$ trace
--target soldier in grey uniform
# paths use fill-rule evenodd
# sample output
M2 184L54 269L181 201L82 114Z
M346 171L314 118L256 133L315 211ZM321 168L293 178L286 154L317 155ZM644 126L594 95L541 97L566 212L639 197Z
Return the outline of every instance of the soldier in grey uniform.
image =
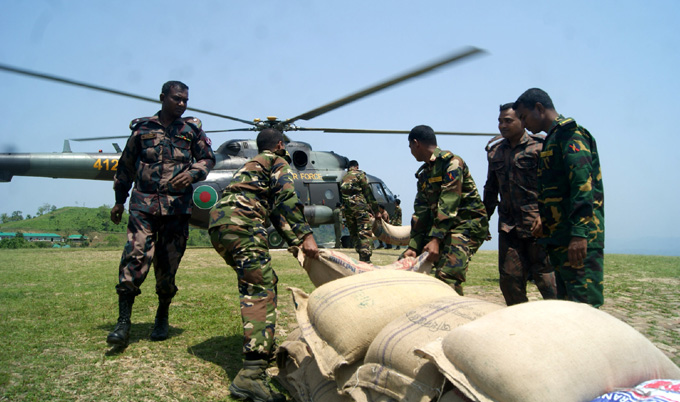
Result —
M192 183L204 180L216 161L209 140L202 129L201 121L192 117L182 118L188 102L188 86L178 81L169 81L164 84L160 96L162 109L153 116L133 120L130 125L132 132L121 155L114 180L115 204L111 211L111 220L116 224L120 223L130 188L132 193L129 203L128 241L124 248L119 267L119 280L116 289L119 300L119 318L114 330L106 337L110 345L126 346L129 340L131 310L136 296L141 293L140 287L146 277L153 261L159 305L151 337L152 341L167 339L169 330L168 315L169 306L177 291L175 276L186 247L188 235L188 224L192 206Z
M501 136L491 140L486 148L488 155L488 172L483 194L483 201L488 215L490 218L499 205L499 263L500 287L507 305L512 305L528 301L526 290L528 280L533 279L544 299L556 299L556 289L554 271L548 260L547 253L531 232L532 225L539 215L538 208L537 170L539 155L543 145L544 136L527 133L512 107L512 103L500 105L500 113L498 119ZM500 193L500 205L498 199Z

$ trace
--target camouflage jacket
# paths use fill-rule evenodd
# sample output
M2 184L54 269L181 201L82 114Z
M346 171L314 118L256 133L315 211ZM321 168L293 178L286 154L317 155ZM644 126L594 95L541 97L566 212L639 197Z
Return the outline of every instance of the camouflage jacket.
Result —
M461 233L475 240L482 241L486 238L488 231L488 221L485 209L473 179L465 162L458 156L448 151L443 151L437 147L431 157L430 161L422 165L416 174L418 185L414 206L414 213L412 217L409 247L419 252L431 239L435 237L443 240L448 233Z
M225 225L248 226L261 225L267 227L271 223L286 241L290 245L300 245L304 236L313 231L305 219L303 207L295 191L292 173L288 160L290 160L285 151L280 154L266 150L244 164L234 175L232 180L223 192L221 200L211 209L209 228Z
M170 215L191 214L193 186L180 190L173 189L169 184L170 180L181 172L188 172L192 177L194 183L205 179L211 169L215 164L215 157L210 145L210 141L201 128L201 120L191 117L176 119L166 128L159 122L159 111L156 115L133 120L130 125L132 132L119 160L114 180L115 199L117 204L124 204L134 183L129 206L129 210L137 210L156 215Z
M362 171L357 169L355 170L349 170L343 177L340 185L340 189L342 197L343 205L346 209L370 210L374 215L378 213L378 204L370 188L366 174Z
M567 246L572 236L588 238L589 248L604 248L604 195L601 168L595 139L586 129L580 126L572 119L559 115L550 128L541 153L538 167L539 207L545 238L541 240L545 244Z
M499 204L498 197L500 193L499 220L499 230L508 233L514 228L522 239L532 237L531 230L532 223L539 217L538 208L537 170L539 156L545 136L529 134L525 132L516 146L512 149L509 141L505 139L495 142L491 141L487 147L488 171L486 182L484 186L483 201L489 218L493 215L494 211Z
M402 210L400 206L399 205L395 205L395 209L393 214L391 217L391 224L397 226L401 226L402 224Z

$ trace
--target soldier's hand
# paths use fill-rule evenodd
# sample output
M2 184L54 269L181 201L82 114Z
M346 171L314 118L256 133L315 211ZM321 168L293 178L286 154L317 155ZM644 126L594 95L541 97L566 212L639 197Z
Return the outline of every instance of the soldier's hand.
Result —
M440 249L439 239L437 238L432 238L425 246L423 249L423 252L428 252L429 254L426 261L435 262L439 259L440 254L439 247Z
M411 248L408 248L403 254L403 256L404 258L409 257L413 257L413 258L417 257L417 254L415 250Z
M169 183L174 189L179 190L183 190L193 182L191 175L187 172L182 172L177 175L170 180Z
M568 257L571 268L583 268L583 262L586 256L587 250L587 239L582 237L572 237L568 247Z
M319 250L317 245L312 234L309 234L304 237L301 248L305 256L315 259L318 259L319 255Z
M115 224L119 224L122 218L122 215L124 211L124 205L122 204L115 204L113 208L111 209L110 216L111 221Z
M532 222L531 232L533 236L539 238L539 237L543 237L542 228L542 224L540 216L539 215L533 223Z

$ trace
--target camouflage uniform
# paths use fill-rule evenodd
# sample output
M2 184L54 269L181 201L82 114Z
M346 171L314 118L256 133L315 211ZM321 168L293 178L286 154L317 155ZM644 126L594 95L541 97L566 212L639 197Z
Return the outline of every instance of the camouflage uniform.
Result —
M203 181L215 163L215 158L208 139L202 129L200 120L192 117L178 118L166 128L160 123L159 114L133 120L130 125L132 132L119 160L113 186L117 204L124 204L134 182L129 205L130 215L127 230L127 243L122 254L119 269L119 284L115 287L119 295L137 295L141 293L139 288L146 278L153 260L156 280L156 292L161 300L169 301L176 294L175 276L186 246L188 235L188 223L192 206L192 185L180 191L172 188L169 181L180 173L188 171L194 182Z
M373 242L373 236L371 225L370 214L377 215L378 211L378 204L370 189L366 175L363 171L357 169L355 170L350 170L343 176L340 187L343 205L343 212L350 235L355 236L358 240L355 245L355 249L362 260L369 261L372 254Z
M391 217L391 221L390 223L395 226L401 226L402 224L402 210L400 206L399 205L395 205L395 209L393 214Z
M442 151L438 146L433 153L429 162L422 165L416 174L418 185L411 225L410 241L408 247L420 254L427 243L433 238L441 239L440 252L441 257L435 264L435 276L452 286L459 294L463 294L462 284L466 279L467 267L472 256L482 244L488 233L488 222L486 212L466 163L458 156L448 151Z
M553 123L546 138L539 160L538 173L539 195L538 199L544 237L538 241L546 245L551 262L555 268L558 298L587 303L597 307L604 303L603 288L604 208L604 195L600 162L595 139L586 129L580 126L572 119L559 115ZM569 265L567 252L571 237L582 237L588 239L587 252L583 267L574 268Z
M283 152L264 151L249 161L235 173L234 177L223 193L221 200L211 209L209 231L213 247L237 273L241 312L244 332L244 353L271 354L275 334L278 278L272 267L267 240L267 227L272 224L289 245L301 245L304 236L313 232L304 217L303 206L296 195L288 155Z
M512 305L528 301L526 290L527 281L532 277L544 299L556 299L554 271L548 260L547 253L531 233L531 226L538 217L537 167L539 155L545 137L541 135L532 135L525 132L517 145L513 149L507 139L492 139L487 147L488 169L487 180L484 187L484 203L488 217L492 216L497 205L500 192L499 223L499 261L500 287L507 305Z

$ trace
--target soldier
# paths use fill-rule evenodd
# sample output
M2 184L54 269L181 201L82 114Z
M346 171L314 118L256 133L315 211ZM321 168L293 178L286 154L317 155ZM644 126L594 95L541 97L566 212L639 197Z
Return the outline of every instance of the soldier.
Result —
M416 173L418 184L411 224L410 242L403 256L414 257L425 251L429 252L428 260L434 262L435 276L453 287L459 295L463 295L462 283L466 280L466 274L469 261L487 237L488 229L488 222L485 209L467 165L462 158L438 147L435 134L431 127L424 125L418 125L411 130L408 137L410 150L416 160L424 163Z
M290 158L285 149L283 133L274 129L265 129L257 135L258 155L249 161L235 173L233 179L224 191L221 200L211 209L209 231L213 247L237 273L244 338L243 348L244 356L243 367L228 387L232 395L242 399L249 398L255 401L285 401L284 396L272 392L266 379L265 371L273 351L276 319L278 277L272 267L267 240L267 228L269 221L289 244L299 246L308 257L317 258L319 252L310 227L305 219L302 206L295 192L293 178L289 164Z
M540 218L536 220L532 228L533 234L538 237L544 236L539 241L546 245L550 260L555 269L558 298L587 303L597 307L603 304L604 195L601 170L596 141L592 135L572 119L557 113L548 94L539 88L532 88L523 93L514 104L513 108L526 128L535 134L543 131L547 133L538 164L538 202Z
M395 207L393 215L390 218L391 222L391 225L397 226L401 226L402 224L402 210L400 206L401 201L399 199L395 199ZM400 249L400 246L396 246L395 249L398 250ZM387 248L391 248L391 244L390 246L389 244Z
M544 135L527 134L512 108L512 102L500 106L499 127L502 137L492 139L486 147L488 154L488 171L483 200L489 219L499 203L498 196L500 192L499 223L499 260L500 288L508 306L528 301L526 289L528 279L533 278L535 283L544 299L555 299L556 295L554 273L543 247L537 243L536 239L531 233L531 226L538 216L537 193L537 166L539 153L543 145Z
M159 304L151 337L155 341L167 339L169 330L168 315L169 306L177 291L175 276L186 246L188 235L188 224L192 206L192 183L204 180L215 163L215 157L199 120L193 117L181 118L188 104L188 87L178 80L164 83L160 97L162 108L156 115L133 120L130 125L132 132L121 155L114 180L115 204L110 213L112 221L116 224L120 223L130 188L134 185L129 205L128 240L122 254L119 269L119 282L116 288L119 299L119 316L117 324L107 338L109 344L123 346L128 344L131 323L130 318L135 297L141 293L140 288L146 277L153 260Z
M341 203L338 202L333 212L333 220L335 240L335 244L334 248L338 249L342 247L342 220L343 222Z
M351 236L356 236L357 240L355 244L355 249L359 255L361 261L370 263L373 245L373 235L371 227L371 221L372 215L377 215L378 211L378 204L370 189L366 175L363 171L359 170L359 163L355 160L351 160L348 166L348 172L344 175L340 186L344 211L343 211L349 231Z

